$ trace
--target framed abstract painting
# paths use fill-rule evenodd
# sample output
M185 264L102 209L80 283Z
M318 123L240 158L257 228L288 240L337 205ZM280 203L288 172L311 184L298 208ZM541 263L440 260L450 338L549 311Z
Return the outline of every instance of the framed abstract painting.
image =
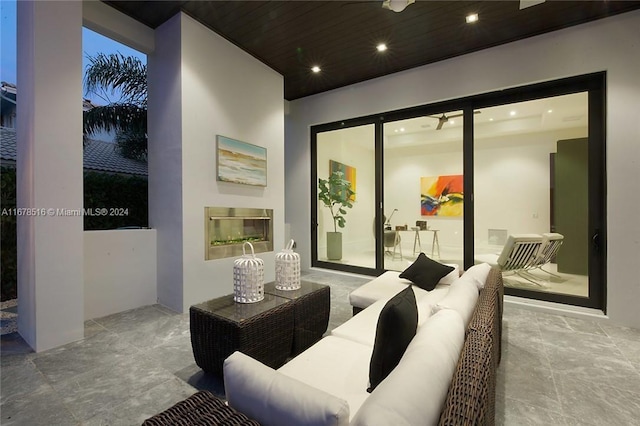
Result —
M350 182L351 186L351 190L355 192L351 197L351 202L355 201L356 197L356 168L333 160L329 160L329 171L330 175L337 171L341 172L344 179Z
M422 216L437 216L460 217L463 215L463 175L442 175L444 176L420 177L420 188L421 194L420 207Z

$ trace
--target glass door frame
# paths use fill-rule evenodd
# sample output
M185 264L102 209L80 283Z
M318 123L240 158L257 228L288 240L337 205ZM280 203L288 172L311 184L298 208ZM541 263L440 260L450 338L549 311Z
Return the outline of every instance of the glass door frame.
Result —
M375 268L370 268L320 260L318 254L318 237L317 232L319 224L318 217L318 181L317 158L317 135L320 133L375 124L374 149L375 153L374 168L375 172L374 181L374 187L378 189L383 177L380 176L379 157L380 148L382 144L381 134L377 122L380 118L376 116L365 117L324 124L311 127L311 223L311 266L340 271L365 275L377 276L384 272L380 266L382 261L380 253L382 242L377 231L381 219L377 208L375 217L376 229L375 239L376 253ZM375 205L379 206L380 200L376 189L375 200Z
M463 163L464 199L463 236L464 270L474 264L474 129L474 110L502 105L582 92L588 92L589 186L589 234L592 239L589 250L589 298L560 294L539 292L505 287L505 294L533 299L600 309L606 312L606 126L606 71L506 89L462 98L325 124L311 127L311 222L312 266L367 275L379 275L385 271L382 267L384 250L382 214L384 209L383 176L384 165L383 150L383 124L428 115L435 115L444 111L463 110ZM317 133L370 124L375 124L375 142L376 268L368 268L328 262L318 260L317 239Z

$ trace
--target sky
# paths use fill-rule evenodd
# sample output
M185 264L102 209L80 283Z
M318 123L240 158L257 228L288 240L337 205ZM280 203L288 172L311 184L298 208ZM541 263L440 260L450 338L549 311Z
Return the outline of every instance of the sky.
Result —
M10 83L17 84L17 59L16 55L17 49L16 20L16 0L0 0L0 80ZM106 54L119 52L126 56L133 56L137 57L146 63L146 55L126 46L83 27L83 71L86 67L88 62L86 58L89 55L94 56L98 53L106 53ZM96 103L103 104L102 100L96 99ZM93 100L92 96L87 97Z

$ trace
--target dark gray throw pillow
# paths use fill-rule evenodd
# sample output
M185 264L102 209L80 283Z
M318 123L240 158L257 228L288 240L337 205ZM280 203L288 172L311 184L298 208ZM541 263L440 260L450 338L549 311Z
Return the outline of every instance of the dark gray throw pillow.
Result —
M427 257L424 253L420 253L416 261L412 264L399 275L400 278L408 279L422 289L429 291L433 290L439 281L445 276L454 270L456 268L442 264Z
M386 303L381 312L378 320L375 341L371 360L369 377L370 385L366 392L372 392L378 384L384 380L398 364L410 342L416 334L418 319L418 313L414 291L410 285L405 290L401 291Z

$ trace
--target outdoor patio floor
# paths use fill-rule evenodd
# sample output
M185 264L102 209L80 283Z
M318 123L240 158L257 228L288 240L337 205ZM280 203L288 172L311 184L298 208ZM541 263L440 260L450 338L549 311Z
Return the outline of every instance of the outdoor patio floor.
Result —
M144 420L203 388L222 396L224 391L221 381L204 374L194 363L190 342L188 314L177 314L157 304L89 321L85 325L85 339L40 353L33 353L17 333L3 335L1 342L0 425L138 425ZM496 424L502 425L640 425L640 330L615 326L603 321L578 319L517 308L507 305L504 315L503 355L498 375ZM347 294L371 278L313 270L304 274L304 279L331 285L332 303L329 331L352 316Z

